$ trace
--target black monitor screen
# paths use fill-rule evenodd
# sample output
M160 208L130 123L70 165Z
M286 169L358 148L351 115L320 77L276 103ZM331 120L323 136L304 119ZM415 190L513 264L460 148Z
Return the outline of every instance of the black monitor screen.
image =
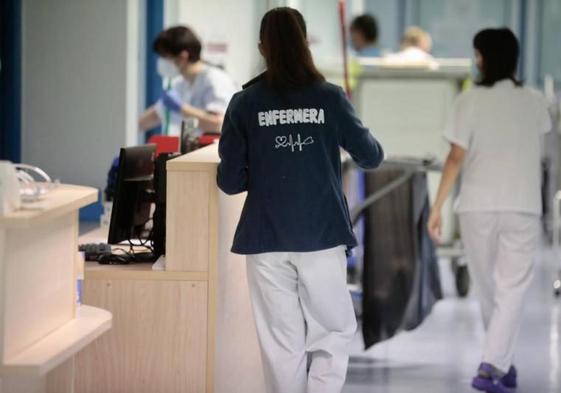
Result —
M117 181L111 216L108 240L108 244L118 244L127 240L141 238L144 227L150 217L151 204L154 200L149 195L153 191L154 161L156 145L150 144L141 146L122 148L120 151Z
M166 165L168 160L178 157L180 153L161 153L155 160L154 188L155 192L155 210L153 216L153 229L152 233L153 249L155 256L165 255L165 251L166 203Z

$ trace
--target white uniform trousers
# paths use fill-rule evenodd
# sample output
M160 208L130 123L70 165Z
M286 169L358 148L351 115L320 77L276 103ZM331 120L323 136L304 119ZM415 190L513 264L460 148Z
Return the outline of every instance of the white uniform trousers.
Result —
M351 299L346 286L346 263L345 246L313 252L275 252L247 256L247 272L254 314L261 351L265 378L268 393L339 393L344 385L348 362L348 346L352 340L357 326ZM311 361L307 372L308 353Z
M534 261L539 235L539 217L535 215L516 213L490 212L468 212L460 214L461 233L466 253L469 271L479 299L486 335L483 353L483 361L491 364L503 372L507 372L513 361L515 344L521 321L526 295L532 279Z

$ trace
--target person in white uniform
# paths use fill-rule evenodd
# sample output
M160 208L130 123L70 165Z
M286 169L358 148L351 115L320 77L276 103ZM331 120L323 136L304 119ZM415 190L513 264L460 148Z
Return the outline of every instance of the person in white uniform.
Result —
M411 26L406 29L401 41L401 47L399 52L390 54L385 57L385 60L392 63L401 63L405 64L418 63L431 63L434 59L430 52L432 48L432 39L429 33L417 26Z
M153 105L148 108L139 119L139 127L142 132L153 128L168 120L170 125L168 135L179 135L181 121L186 118L192 118L197 119L199 129L203 132L220 132L225 111L233 94L238 90L234 82L223 70L205 63L201 60L201 52L202 46L200 40L190 28L183 26L175 26L161 32L153 43L153 49L159 55L158 62L158 71L161 76L171 82L171 89L163 91L160 99Z
M308 45L304 19L297 10L285 6L267 12L261 22L259 47L268 68L265 72L245 85L243 90L233 97L226 113L219 146L220 162L217 175L218 186L228 195L247 191L247 196L234 238L232 252L247 255L247 274L268 393L340 393L345 380L348 360L348 347L356 332L356 321L350 295L346 285L346 250L357 245L342 187L340 147L344 148L361 167L374 168L382 162L384 155L381 147L368 128L363 126L341 88L326 82L315 66Z
M462 238L467 256L468 266L479 298L486 335L482 362L471 386L481 391L503 393L517 386L517 371L513 364L514 351L525 299L532 277L534 257L540 233L540 217L542 213L541 192L541 163L543 135L551 129L551 121L545 99L537 92L523 86L515 77L519 53L518 40L508 28L483 30L474 37L475 60L480 74L477 86L457 97L451 118L444 134L452 146L446 161L439 189L428 223L430 235L438 242L441 228L441 209L461 170L462 174L458 208Z

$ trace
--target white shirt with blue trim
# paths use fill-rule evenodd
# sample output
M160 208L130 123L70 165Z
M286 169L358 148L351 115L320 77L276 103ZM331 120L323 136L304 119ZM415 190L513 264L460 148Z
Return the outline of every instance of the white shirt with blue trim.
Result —
M216 67L205 65L203 70L192 83L182 77L175 78L171 88L176 91L183 102L199 109L214 113L224 114L233 95L239 89L229 75L222 70ZM183 117L177 113L170 113L170 123L168 129L168 135L179 135L181 123ZM166 109L160 99L155 105L156 111L162 123L166 121Z

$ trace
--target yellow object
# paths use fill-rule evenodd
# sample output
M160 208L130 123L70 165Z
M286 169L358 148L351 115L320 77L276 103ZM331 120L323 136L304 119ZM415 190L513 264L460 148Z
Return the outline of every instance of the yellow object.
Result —
M351 58L349 61L349 85L352 92L358 84L358 80L362 74L363 72L363 68L362 66L356 58Z
M466 91L471 89L474 83L471 77L468 78L466 78L462 83L461 91Z

